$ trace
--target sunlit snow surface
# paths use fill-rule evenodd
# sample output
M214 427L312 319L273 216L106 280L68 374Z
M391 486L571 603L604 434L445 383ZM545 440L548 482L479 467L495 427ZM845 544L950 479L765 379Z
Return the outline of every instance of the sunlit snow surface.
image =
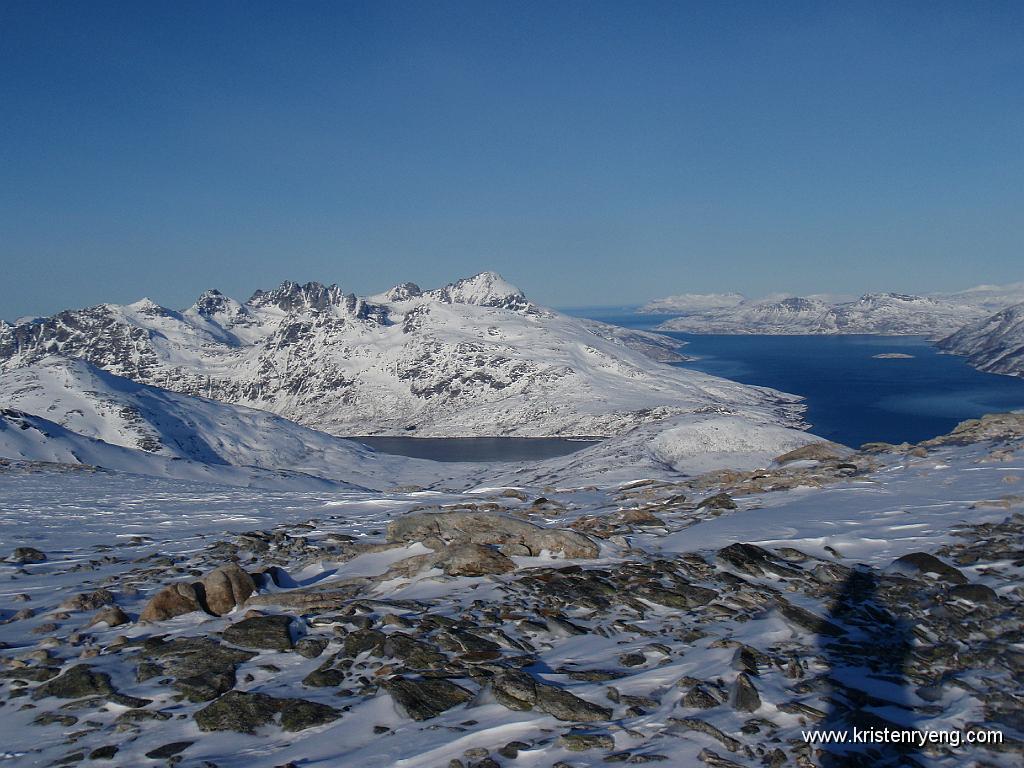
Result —
M520 503L491 488L468 494L371 494L359 492L273 492L78 469L59 471L28 466L0 470L0 555L22 545L47 551L49 562L19 567L0 563L0 606L5 617L18 607L12 596L26 592L37 617L0 626L0 641L15 648L39 641L32 632L61 601L136 566L131 562L152 553L183 554L199 551L226 532L273 528L280 523L315 521L310 537L333 531L380 541L387 520L419 504L496 500L513 507ZM958 523L1004 520L1007 507L986 503L1015 491L1011 479L1024 474L1023 461L988 463L986 446L939 449L927 457L894 462L881 471L823 489L800 489L739 497L739 509L665 535L638 534L628 544L653 552L709 551L737 541L777 545L784 542L818 556L829 546L847 559L884 566L905 552L936 549ZM400 715L384 693L357 705L337 723L289 735L272 726L256 736L199 732L190 716L143 729L137 740L123 743L115 765L148 764L143 753L172 741L195 740L184 766L211 760L223 768L284 765L381 767L388 766L443 766L472 747L494 747L550 729L555 736L567 726L540 712L512 712L484 695L435 719L418 723ZM47 765L73 750L58 739L43 740L51 730L30 725L41 709L18 709L26 699L11 699L0 712L0 764ZM294 683L321 663L293 654L266 652L244 666L255 678L237 687L340 705L331 689L306 689ZM732 648L710 648L705 641L665 664L634 670L614 684L622 694L668 692L680 676L728 666ZM451 580L429 575L375 595L390 598L443 598L450 613L475 600L500 602L502 577ZM623 649L619 639L591 634L538 645L543 668L552 670L571 661L591 668L614 668ZM582 490L543 489L544 496L565 503L570 511L547 522L561 525L580 515L610 512L629 505L610 488ZM100 647L117 635L180 634L215 631L239 618L237 614L219 619L193 613L152 627L91 628ZM166 687L134 681L132 665L103 654L89 662L111 673L119 692L155 699L169 713L191 713L197 705L173 702ZM679 698L669 692L658 706L613 728L618 750L641 744L629 733L651 734L662 731ZM370 558L341 564L323 563L292 574L301 584L382 571L388 560ZM771 613L731 628L730 638L762 646L789 635L793 628ZM696 765L699 750L716 744L697 734L656 739L649 750L668 757L672 766ZM519 753L515 766L546 767L561 759L576 765L602 764L602 750L572 754L553 744ZM954 728L981 717L965 696L963 707L947 706L944 720L917 724L921 727ZM603 701L606 683L575 683L549 671L545 677L592 701ZM726 731L735 731L746 716L721 706L705 716ZM109 555L125 562L99 562L94 570L74 572L69 567ZM126 708L112 704L88 719L110 722ZM622 547L604 542L600 561L623 558ZM963 569L971 580L1007 589L969 566ZM772 717L798 734L797 717L774 711ZM76 746L87 750L111 741L109 732L98 741L87 736ZM641 625L664 623L668 608L652 611ZM135 600L119 600L130 614L140 610L145 593ZM931 762L921 757L922 764L955 766L949 758ZM282 670L278 674L259 667L270 662ZM375 736L377 724L394 730ZM520 558L516 564L527 567L536 559ZM39 705L59 706L50 698Z

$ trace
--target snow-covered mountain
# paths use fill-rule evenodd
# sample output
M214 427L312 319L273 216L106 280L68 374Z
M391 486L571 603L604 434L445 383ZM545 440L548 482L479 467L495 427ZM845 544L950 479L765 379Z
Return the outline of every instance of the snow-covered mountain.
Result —
M167 391L114 375L86 362L54 355L22 368L0 372L0 399L5 405L52 422L75 434L53 433L45 451L19 455L0 450L0 456L44 460L47 451L65 455L68 450L56 448L59 438L75 443L78 436L162 457L221 467L227 466L286 471L369 488L390 488L415 475L420 481L432 473L415 469L432 463L375 452L358 443L341 439L260 410ZM104 455L103 466L122 468L124 454ZM147 460L133 455L128 471L140 471L134 466ZM93 445L90 451L102 450Z
M651 301L641 307L639 312L643 314L675 314L714 309L734 307L744 302L746 298L740 293L711 293L707 294L691 293L685 293Z
M940 348L949 352L965 356L971 365L986 372L1019 376L1024 376L1024 302L1008 308L980 321L968 325L937 343Z
M734 306L689 312L666 321L659 326L660 330L695 333L751 334L858 334L942 336L969 322L985 316L988 311L978 306L944 297L931 297L891 293L865 294L854 301L831 303L815 297L794 297L765 301L745 301Z
M259 408L335 435L410 434L438 436L515 435L612 435L635 425L679 414L722 411L793 424L799 407L793 397L653 362L676 354L679 344L660 336L572 318L531 303L523 293L494 273L485 272L429 292L407 282L372 298L360 298L333 285L285 283L273 291L258 291L244 304L209 290L185 311L172 311L145 299L130 305L105 304L14 325L0 324L0 371L14 371L54 354L83 359L118 376L176 392Z

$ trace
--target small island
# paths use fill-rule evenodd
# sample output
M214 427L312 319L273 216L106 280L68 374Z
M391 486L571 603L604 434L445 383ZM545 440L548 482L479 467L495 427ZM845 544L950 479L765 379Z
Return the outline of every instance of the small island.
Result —
M892 352L894 353L882 353L871 356L876 359L913 359L914 355L903 353Z

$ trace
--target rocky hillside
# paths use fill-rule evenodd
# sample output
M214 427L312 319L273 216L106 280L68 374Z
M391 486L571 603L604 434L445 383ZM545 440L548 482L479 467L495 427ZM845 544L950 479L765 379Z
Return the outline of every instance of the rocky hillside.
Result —
M1024 503L1014 491L1024 472L1024 417L1004 414L964 424L951 435L914 446L874 445L855 453L816 443L793 450L765 470L745 472L723 468L696 478L553 489L491 488L464 495L279 494L0 463L0 574L9 586L0 609L0 754L13 765L159 765L253 768L308 764L361 768L401 765L497 768L657 763L715 768L850 765L1019 766L1024 755L1019 643L1024 607L1020 585ZM816 742L812 728L849 732L853 726L892 729L915 739L915 745L864 744L849 751ZM999 734L999 743L921 744L916 736L924 730Z
M55 354L82 359L115 375L173 391L262 409L336 435L409 434L437 436L510 435L607 435L672 415L720 408L787 423L795 422L795 398L656 363L677 358L679 344L664 337L572 318L538 306L495 273L485 273L427 292L408 282L371 298L360 298L333 285L286 283L273 291L258 291L244 304L211 290L185 311L168 310L146 299L131 305L103 305L0 327L0 370L23 368Z
M1024 302L1006 309L980 321L968 325L938 343L939 348L952 353L965 356L970 364L981 370L993 373L1020 376L1024 376Z

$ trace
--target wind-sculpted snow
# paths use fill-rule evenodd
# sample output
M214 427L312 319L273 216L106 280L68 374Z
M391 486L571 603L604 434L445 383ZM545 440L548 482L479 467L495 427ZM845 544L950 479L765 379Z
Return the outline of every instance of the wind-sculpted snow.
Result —
M986 372L1009 375L1024 376L1024 303L1013 306L975 323L968 325L938 343L939 348L952 353L965 356L970 364Z
M332 285L286 283L273 291L259 291L243 304L210 290L185 312L170 311L146 300L125 306L103 305L0 328L0 370L23 368L54 354L83 359L118 376L181 393L258 408L335 435L410 434L429 436L599 436L617 434L635 425L710 407L732 408L751 416L793 425L798 419L797 399L771 390L747 386L654 362L679 359L679 344L659 335L621 329L571 317L537 306L495 273L484 273L429 292L407 283L365 300Z

